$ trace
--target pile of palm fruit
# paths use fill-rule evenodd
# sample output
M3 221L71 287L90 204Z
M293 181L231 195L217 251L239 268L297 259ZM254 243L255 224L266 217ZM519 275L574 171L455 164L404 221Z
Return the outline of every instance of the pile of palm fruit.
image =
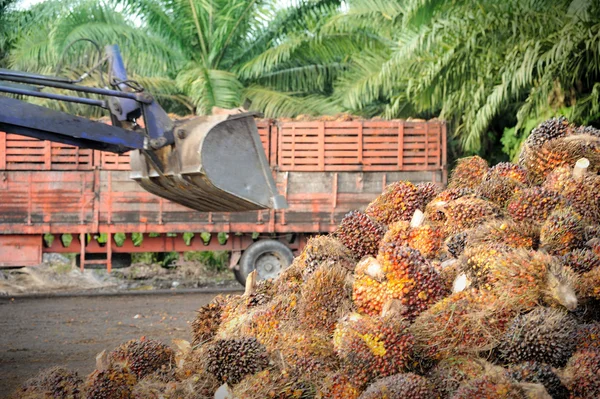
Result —
M96 398L213 398L218 390L221 397L257 399L325 398L370 399L395 398L600 398L600 131L589 127L575 127L560 117L546 121L533 130L524 145L518 164L502 163L491 167L480 157L461 158L444 190L433 184L393 183L363 211L349 212L333 234L313 237L290 267L275 280L257 282L250 276L244 295L220 296L197 312L191 343L179 342L175 350L150 340L132 341L100 359L98 369L84 381L63 368L53 369L29 382L18 392L19 397L61 396Z

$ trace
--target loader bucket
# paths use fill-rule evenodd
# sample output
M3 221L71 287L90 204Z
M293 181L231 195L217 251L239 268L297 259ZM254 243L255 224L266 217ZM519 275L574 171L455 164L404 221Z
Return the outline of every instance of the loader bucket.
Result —
M131 177L135 180L147 191L193 209L205 212L229 212L286 208L286 199L278 194L252 114L237 114L235 115L217 115L197 117L176 125L175 130L175 144L153 152L165 167L162 172L158 170L153 159L139 150L131 152Z

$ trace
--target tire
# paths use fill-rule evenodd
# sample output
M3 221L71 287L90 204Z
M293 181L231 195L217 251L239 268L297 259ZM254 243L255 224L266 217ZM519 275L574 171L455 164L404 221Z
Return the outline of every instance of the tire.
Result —
M112 253L112 268L115 269L125 268L131 266L132 260L131 254L127 253ZM86 253L85 260L106 260L106 254L98 253ZM86 269L106 269L106 262L101 264L90 264L85 266ZM80 267L80 257L78 253L75 259L77 267Z
M235 278L244 286L248 276L252 271L257 270L257 280L263 280L276 277L286 268L292 263L294 257L292 251L282 242L275 240L261 240L250 245L243 253L239 262L239 270L234 270Z

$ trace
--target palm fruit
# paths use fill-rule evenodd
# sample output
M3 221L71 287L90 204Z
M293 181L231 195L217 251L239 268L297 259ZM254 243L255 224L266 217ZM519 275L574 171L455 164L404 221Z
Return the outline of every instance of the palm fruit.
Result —
M471 283L474 288L491 289L492 287L489 274L493 268L498 257L502 254L511 252L510 248L502 244L492 243L492 244L469 246L464 250L461 259L461 265L459 270L464 273Z
M527 361L535 361L548 364L557 367L563 367L574 352L577 327L575 320L562 310L543 307L537 307L529 313L517 316L512 322L503 336L498 347L500 359L508 363L517 363Z
M546 364L537 362L530 361L509 366L509 377L516 382L542 384L550 396L555 399L569 399L569 393L567 389L553 370L552 367Z
M596 136L600 137L600 130L592 126L578 126L573 133L576 134L580 134Z
M585 298L590 298L600 300L600 268L596 267L590 271L582 274L579 278L576 283L576 290L578 297Z
M532 130L525 143L527 147L537 148L544 144L545 142L568 135L570 131L569 121L565 117L561 116L557 118L552 118L539 124L537 127Z
M528 223L524 222L515 222L509 219L502 219L491 221L475 228L469 235L469 246L474 247L482 245L493 245L500 244L506 247L532 249L537 248L539 241L539 230L536 226L532 226Z
M481 183L489 168L488 162L478 156L473 156L471 157L466 157L458 160L457 164L453 171L447 188L469 188L473 189Z
M484 182L494 180L500 178L505 178L510 179L525 185L528 183L527 176L527 171L519 165L507 162L501 162L490 168L484 177Z
M303 286L300 302L298 305L298 321L303 328L317 329L332 332L338 319L343 315L349 312L352 307L352 290L351 285L347 283L349 272L341 266L335 265L331 267L323 265L314 272Z
M588 272L595 268L600 267L600 256L599 256L591 250L583 248L584 249L576 249L571 251L560 257L561 262L564 266L568 267L576 273L579 274L587 273Z
M211 397L217 389L222 383L213 375L206 370L207 366L207 354L211 347L209 344L205 344L194 348L182 359L178 359L178 367L175 369L176 373L175 379L182 382L193 382L194 391L202 397Z
M507 205L507 213L516 221L525 221L529 223L534 222L540 223L546 220L553 210L558 206L564 204L564 199L559 195L554 192L548 190L541 187L533 187L519 192L511 199Z
M596 173L600 167L600 137L588 135L572 135L561 138L552 140L545 143L540 147L535 149L528 149L525 145L525 149L523 153L523 165L528 171L530 180L535 183L539 183L543 182L549 173L556 168L563 166L573 166L581 158L587 158L590 162L589 171Z
M386 225L399 221L406 221L411 219L416 209L424 207L423 196L419 189L412 183L405 181L398 181L387 186L381 194L367 206L365 213L379 223Z
M267 398L274 399L305 399L314 398L314 387L302 381L298 381L297 378L289 374L286 370L271 369L267 369L252 375L249 375L233 388L233 397L240 399L263 399Z
M303 276L304 270L307 266L306 261L306 252L302 251L300 255L294 259L291 265L287 268L283 270L274 282L274 286L273 289L276 296L284 296L292 294L300 294L301 286L304 281Z
M423 208L427 204L438 195L441 191L440 186L434 183L428 182L423 182L425 183L420 183L416 185L420 198L421 196L421 201Z
M330 236L321 235L310 238L303 251L306 255L306 266L302 273L305 280L324 262L331 264L337 264L353 272L356 262L350 250L336 239Z
M409 247L389 243L379 250L378 260L386 280L380 283L368 276L356 279L353 288L353 299L360 312L372 315L377 315L381 313L383 303L391 299L399 299L402 305L400 315L412 321L420 313L447 294L440 276L426 259L416 250ZM373 294L383 300L374 301ZM368 289L373 286L375 290Z
M445 215L442 210L446 203L450 201L455 200L464 196L471 195L473 194L473 190L469 188L450 188L441 192L433 199L426 205L425 210L426 219L432 222L443 222L445 219Z
M408 324L400 318L394 317L374 317L364 316L354 313L341 319L336 326L333 337L334 349L342 363L342 368L349 377L353 384L360 388L377 378L389 376L409 369L411 363L413 343L413 337L408 331Z
M109 354L111 362L125 366L140 379L153 372L162 369L168 369L174 367L174 353L171 348L157 341L143 338L139 340L131 340L117 348Z
M318 390L317 397L319 399L357 399L361 393L360 389L348 375L342 370L340 370L327 376Z
M568 362L563 374L563 377L566 382L565 384L569 390L573 399L596 399L600 397L600 380L598 377L600 374L600 351L596 350L583 350L575 353Z
M126 368L122 368L118 366L113 366L104 370L97 370L88 376L85 386L85 397L97 399L130 399L132 388L136 383L137 377Z
M573 175L573 169L570 165L554 169L546 178L543 187L560 195L567 199L569 204L590 223L595 224L600 223L600 202L597 195L600 191L600 176L595 174L587 173L581 177L575 178Z
M433 399L441 397L436 393L434 385L424 377L411 373L401 373L380 379L372 384L360 395L359 399L388 399L395 398L418 399Z
M359 259L365 256L374 255L378 252L379 241L383 238L384 232L384 228L365 214L358 211L352 211L345 216L335 233L336 238L343 244L352 251L355 258Z
M207 371L215 376L217 379L230 385L234 385L243 379L246 375L250 375L260 371L267 367L268 363L267 353L263 345L261 345L255 337L245 337L244 338L224 339L218 340L210 346L207 355Z
M75 399L84 398L81 390L83 381L76 372L73 372L63 367L57 366L43 371L35 377L25 382L21 388L14 394L14 398L32 398L36 397L43 398L62 398Z
M452 399L523 399L527 398L525 390L518 384L514 383L504 376L484 376L469 381L461 385L452 397Z
M494 219L500 215L500 209L494 204L485 200L471 196L465 196L447 203L443 210L446 219L444 226L448 234L456 234L463 231L477 226L489 220Z
M381 242L380 247L392 242L401 245L405 245L415 249L419 250L424 257L430 259L438 257L443 241L443 234L440 228L427 224L415 227L411 227L408 222L400 221L390 225Z
M507 299L499 297L490 292L471 289L456 293L438 302L420 315L416 319L410 328L411 333L415 338L415 346L417 351L433 359L442 359L455 355L474 354L493 349L504 332L509 322L514 316L515 308Z
M484 360L474 357L458 356L443 359L427 373L427 377L435 386L440 395L445 398L451 397L459 387L463 383L483 375L486 369L485 367L486 363Z
M503 208L513 196L519 191L525 187L525 185L513 179L505 177L498 177L491 180L484 180L475 190L476 195L491 202Z
M469 231L464 231L451 236L445 241L446 250L451 256L458 259L463 252L467 243Z
M200 308L197 312L196 317L192 323L193 344L196 345L208 341L214 337L221 323L221 318L224 300L221 296L217 296L208 304Z
M582 217L571 208L566 208L555 210L542 225L540 233L540 248L554 255L563 255L574 249L583 247L584 243L585 224Z
M600 322L592 322L594 323L583 324L579 325L578 328L576 338L576 351L586 350L590 349L595 350L600 350Z
M274 284L272 279L268 279L266 280L262 280L257 282L255 289L247 298L247 307L254 307L266 304L273 298L274 294Z

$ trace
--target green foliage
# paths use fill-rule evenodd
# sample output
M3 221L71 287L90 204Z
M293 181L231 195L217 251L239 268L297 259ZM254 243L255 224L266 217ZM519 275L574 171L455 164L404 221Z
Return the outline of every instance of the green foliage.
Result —
M67 233L68 234L62 234L61 237L61 241L63 245L65 248L70 246L73 240L73 239L72 235Z
M54 242L55 236L49 233L45 233L43 236L43 239L46 247L51 247L52 243Z
M229 236L228 234L224 232L221 232L217 234L217 237L219 244L224 245L227 241Z
M143 241L143 233L132 233L131 236L132 241L134 246L138 247L142 245Z
M191 243L192 238L193 240L194 234L194 233L188 232L185 233L184 232L182 237L186 245L189 246Z
M115 233L113 236L114 241L117 247L121 247L123 246L126 239L126 234L124 233Z
M187 261L201 262L208 270L218 272L224 271L228 269L228 265L229 255L228 251L191 251L185 253L184 258Z
M200 236L206 246L207 245L209 244L212 237L211 233L207 232L202 232L200 235Z

